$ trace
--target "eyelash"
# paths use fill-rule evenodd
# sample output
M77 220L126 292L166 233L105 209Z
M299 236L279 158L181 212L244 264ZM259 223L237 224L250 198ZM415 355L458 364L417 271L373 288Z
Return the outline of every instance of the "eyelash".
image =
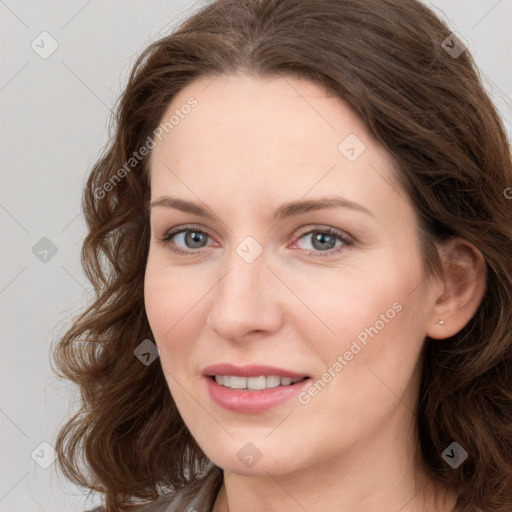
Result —
M316 257L327 257L335 255L343 251L348 247L353 245L353 240L348 237L342 232L334 228L327 226L322 227L316 227L300 234L296 241L298 241L305 236L314 233L319 233L331 235L344 243L337 248L330 249L326 251L307 251L309 255L313 255ZM172 229L165 234L159 241L162 246L166 246L175 235L185 232L190 231L198 232L209 236L208 233L196 225L191 224ZM192 250L184 250L173 246L168 249L174 253L187 256L188 255L194 255L201 251L201 249Z

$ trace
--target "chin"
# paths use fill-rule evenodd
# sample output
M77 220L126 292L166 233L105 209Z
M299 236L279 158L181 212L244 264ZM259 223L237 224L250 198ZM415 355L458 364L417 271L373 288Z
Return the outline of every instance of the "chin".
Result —
M288 453L281 452L277 452L276 449L263 448L258 452L254 445L248 442L239 449L238 445L235 449L219 453L218 449L209 453L205 452L214 463L225 471L247 476L259 476L268 477L269 474L274 475L282 475L294 472L309 466L311 464L306 460L300 461L292 458ZM272 452L270 454L265 454L266 449Z

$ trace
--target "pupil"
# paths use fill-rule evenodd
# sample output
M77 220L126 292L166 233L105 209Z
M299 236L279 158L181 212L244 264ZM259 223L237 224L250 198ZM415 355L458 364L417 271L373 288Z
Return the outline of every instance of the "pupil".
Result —
M327 248L332 248L332 242L334 241L334 237L328 234L320 233L313 237L313 244L316 248L324 249ZM320 243L319 248L315 246L315 242L319 242ZM324 244L326 244L330 247L325 247L327 246ZM331 242L331 244L328 243Z
M191 242L192 246L191 248L197 248L194 244L197 242L201 243L200 242L202 237L204 237L203 233L194 232L192 231L187 233L190 233L186 235L186 241L189 246L188 242Z

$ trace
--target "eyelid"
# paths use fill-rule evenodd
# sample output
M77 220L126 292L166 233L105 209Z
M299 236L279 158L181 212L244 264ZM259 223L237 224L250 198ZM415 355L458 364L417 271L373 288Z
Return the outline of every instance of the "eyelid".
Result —
M176 226L167 230L161 238L161 241L167 241L174 236L183 232L189 231L193 231L200 232L205 234L211 238L213 238L209 233L207 229L195 224L186 224L182 225Z
M326 232L331 234L341 239L347 243L355 243L356 239L345 231L331 226L319 224L313 224L301 231L296 236L296 241L308 234L315 232Z
M296 244L300 239L307 235L317 232L327 233L341 241L343 246L324 251L318 251L302 249L302 251L315 257L325 257L337 255L348 247L354 245L357 241L353 236L342 230L328 225L314 224L300 229L298 234L294 236L294 240L292 246ZM209 238L213 239L208 230L197 224L186 224L173 227L165 232L163 236L158 240L163 247L175 236L184 232L191 231L199 232L204 234ZM173 247L170 251L178 254L187 255L194 255L200 252L208 246L203 248L195 249L182 249L178 247Z
M198 225L194 224L186 224L173 227L166 231L163 236L158 238L159 243L163 246L167 245L171 240L175 236L184 232L193 231L203 233L209 238L213 239L213 237L209 234L208 230ZM178 247L173 248L168 250L174 253L182 255L194 255L201 251L201 249L189 249L185 250Z

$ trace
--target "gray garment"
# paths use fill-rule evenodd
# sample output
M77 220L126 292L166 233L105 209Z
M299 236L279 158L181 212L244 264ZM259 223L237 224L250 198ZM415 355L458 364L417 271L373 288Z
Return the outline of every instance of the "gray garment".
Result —
M223 481L223 469L210 462L205 471L205 476L193 484L183 489L175 496L168 495L160 498L154 502L143 507L139 512L211 512Z
M223 479L223 470L219 467L210 462L206 469L204 477L191 485L184 488L177 494L170 494L162 496L155 501L141 508L139 512L211 512L213 508L217 495L222 485ZM489 512L466 504L459 498L452 512ZM100 507L85 512L105 512Z
M223 481L223 469L210 462L205 471L205 475L196 482L186 487L176 494L167 494L141 508L138 512L211 512ZM85 512L104 512L104 508L98 507Z

